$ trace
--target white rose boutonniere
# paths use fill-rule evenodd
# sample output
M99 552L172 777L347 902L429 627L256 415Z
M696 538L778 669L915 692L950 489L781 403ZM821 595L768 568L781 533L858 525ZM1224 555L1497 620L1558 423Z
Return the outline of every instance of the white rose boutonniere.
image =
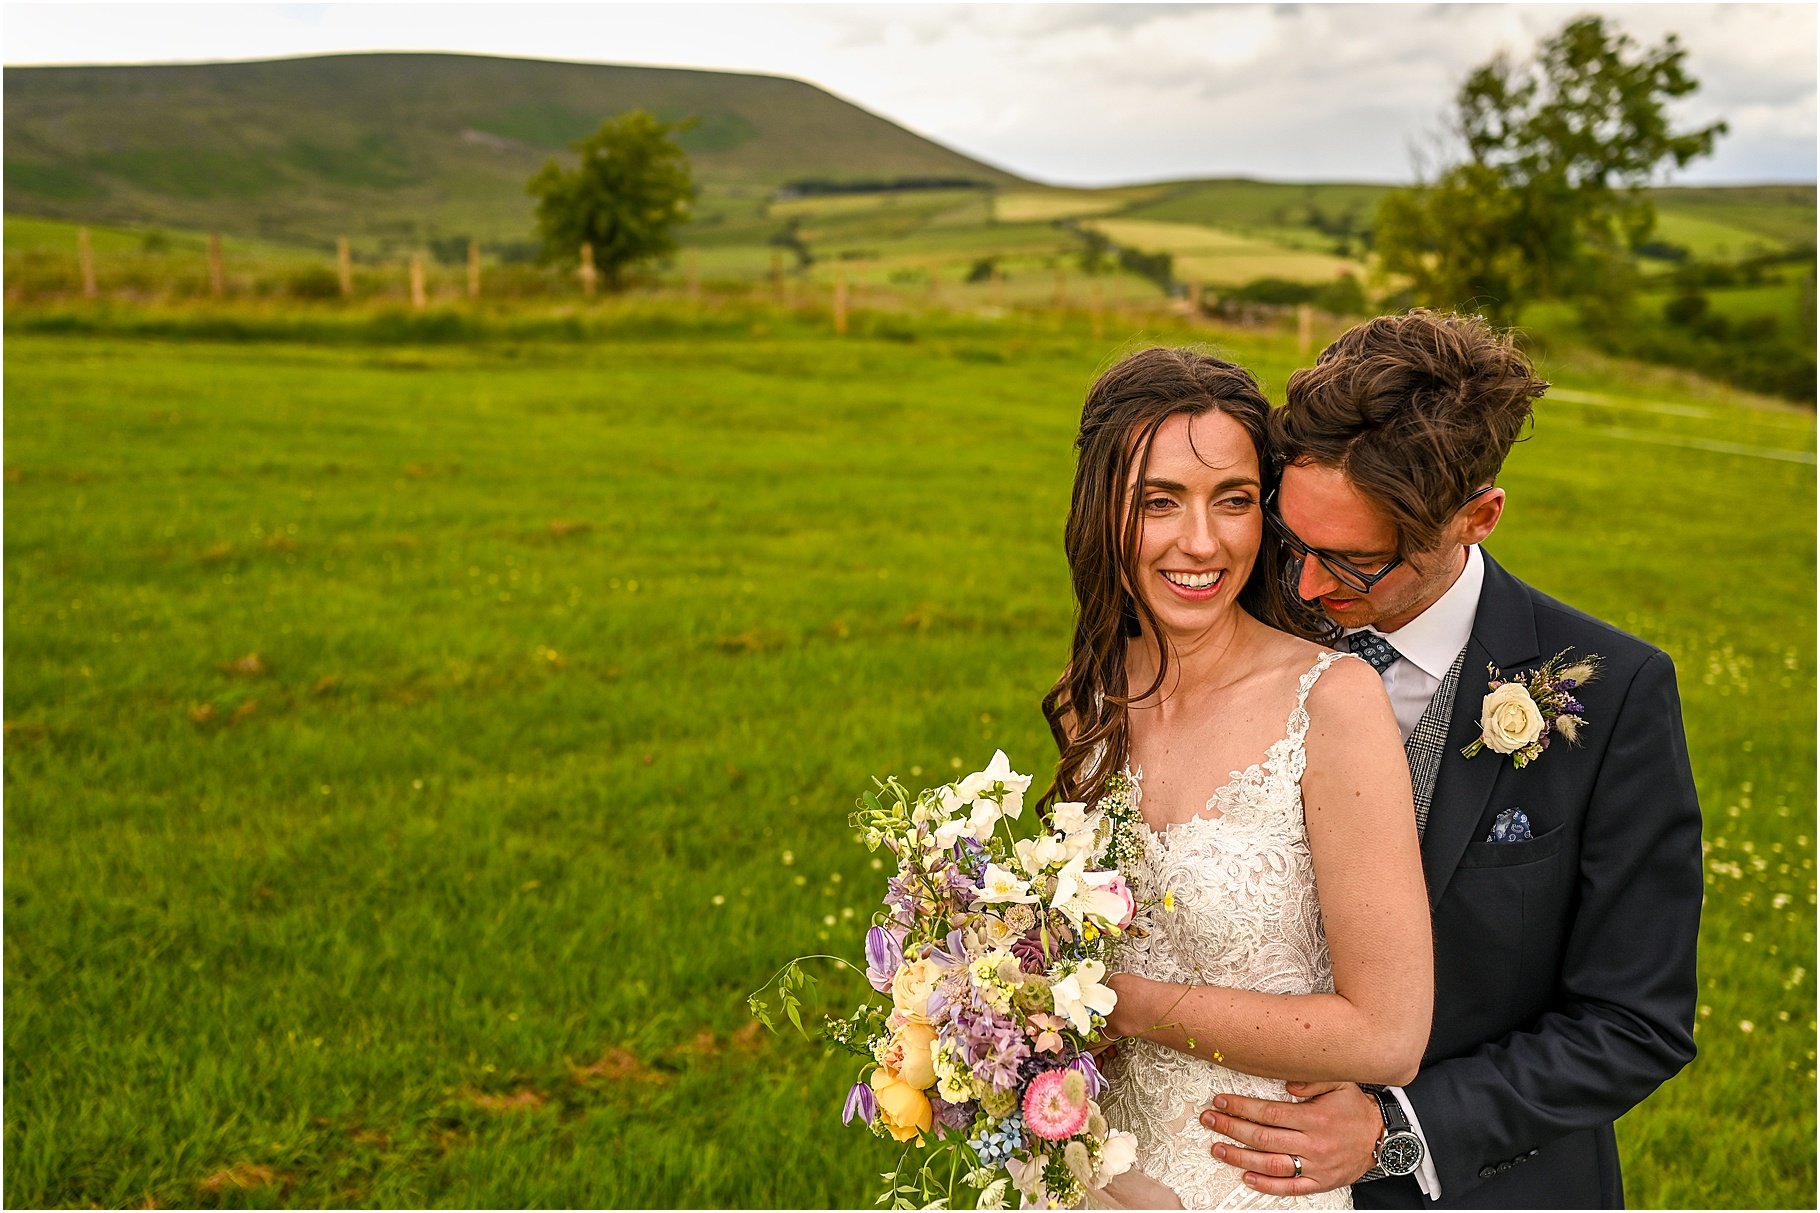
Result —
M1514 678L1506 678L1494 667L1487 667L1491 677L1489 693L1483 698L1479 737L1461 751L1469 759L1486 749L1511 757L1513 765L1519 769L1540 755L1557 733L1571 744L1578 744L1578 731L1584 724L1584 705L1576 698L1578 688L1596 679L1601 660L1594 654L1567 665L1567 649L1535 670Z
M1526 687L1519 683L1507 682L1500 685L1484 698L1481 722L1481 739L1486 747L1502 754L1512 754L1534 742L1539 736L1545 724L1540 709Z

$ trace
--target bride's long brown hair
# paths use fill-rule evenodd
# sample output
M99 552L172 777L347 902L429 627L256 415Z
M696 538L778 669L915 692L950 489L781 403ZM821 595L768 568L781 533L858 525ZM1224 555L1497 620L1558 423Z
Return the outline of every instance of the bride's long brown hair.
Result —
M1060 754L1055 780L1041 801L1043 809L1057 801L1097 801L1109 775L1123 768L1129 754L1129 704L1155 693L1165 682L1170 658L1152 609L1129 588L1138 584L1136 563L1142 528L1141 493L1126 494L1126 485L1146 478L1153 438L1171 416L1223 413L1239 423L1256 448L1266 498L1280 478L1268 445L1269 404L1254 378L1239 366L1196 350L1158 347L1129 355L1100 376L1086 397L1075 447L1079 454L1064 542L1078 608L1068 666L1041 704ZM1289 553L1266 525L1254 566L1238 597L1239 606L1268 625L1311 638L1326 633L1326 625L1286 587ZM1140 620L1157 642L1157 670L1151 685L1136 695L1126 693L1126 644L1141 634Z

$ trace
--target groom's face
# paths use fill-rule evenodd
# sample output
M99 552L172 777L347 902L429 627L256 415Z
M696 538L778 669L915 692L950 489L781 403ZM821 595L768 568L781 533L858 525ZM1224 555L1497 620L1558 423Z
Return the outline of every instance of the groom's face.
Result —
M1398 543L1396 527L1377 504L1361 492L1342 471L1317 465L1301 464L1284 469L1277 500L1282 521L1307 547L1367 573L1378 571L1395 559ZM1316 603L1331 620L1345 628L1372 626L1383 632L1393 631L1418 616L1447 590L1460 571L1460 545L1450 542L1436 552L1411 556L1363 594L1340 581L1318 558L1302 561L1296 588L1302 598Z

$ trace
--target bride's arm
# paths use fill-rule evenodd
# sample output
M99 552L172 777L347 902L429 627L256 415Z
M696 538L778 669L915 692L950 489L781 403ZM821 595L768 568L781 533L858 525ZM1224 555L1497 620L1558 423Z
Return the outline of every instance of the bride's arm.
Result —
M1409 772L1393 715L1377 674L1363 662L1346 660L1329 667L1311 693L1303 790L1308 839L1334 975L1335 993L1290 996L1211 986L1162 983L1121 973L1110 980L1119 997L1108 1026L1116 1035L1136 1035L1253 1074L1304 1081L1339 1080L1400 1085L1414 1078L1430 1032L1433 997L1433 956L1429 912L1415 826Z

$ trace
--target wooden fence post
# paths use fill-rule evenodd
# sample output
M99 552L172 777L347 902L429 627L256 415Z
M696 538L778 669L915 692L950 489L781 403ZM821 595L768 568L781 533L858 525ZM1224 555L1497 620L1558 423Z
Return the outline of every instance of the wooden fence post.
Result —
M210 233L208 254L210 269L211 293L218 298L225 296L225 279L220 234L216 231Z
M480 247L477 241L471 240L469 244L467 269L468 277L468 294L471 299L478 299L481 294L481 266Z
M834 327L836 335L846 335L848 327L848 285L846 268L842 266L837 268L834 290Z
M1095 341L1102 340L1104 331L1102 289L1099 279L1095 278L1092 283L1091 298L1091 318L1092 334Z
M423 257L421 253L413 253L410 258L409 267L409 281L412 306L415 310L422 311L427 307L427 298Z
M337 240L337 262L340 293L345 298L351 298L353 293L353 285L350 243L347 237L343 236Z
M595 295L597 287L597 273L594 256L594 251L591 243L583 243L580 250L581 258L580 275L585 296L591 297Z
M1191 309L1191 314L1198 319L1204 314L1204 285L1198 281L1190 282L1189 293L1189 298Z
M89 229L85 226L78 229L78 252L83 298L94 299L98 297L98 291Z
M1305 360L1312 351L1313 341L1313 309L1308 303L1297 305L1297 342L1299 356Z

